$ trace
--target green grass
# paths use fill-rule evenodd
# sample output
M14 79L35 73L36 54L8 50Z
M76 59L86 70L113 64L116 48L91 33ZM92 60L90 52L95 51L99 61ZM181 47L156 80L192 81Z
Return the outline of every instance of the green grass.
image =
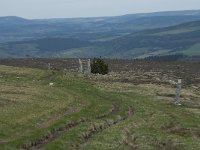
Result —
M183 28L171 30L157 33L153 34L154 35L162 36L167 35L171 35L185 33L189 32L187 33L198 30L200 29L199 27L189 27L187 28Z
M196 44L188 49L182 52L186 55L192 56L196 55L200 55L200 43Z
M0 66L0 149L18 149L24 146L31 147L30 145L48 135L55 136L51 139L49 139L37 148L40 149L50 150L57 149L66 149L105 150L109 149L116 150L132 149L132 147L140 149L192 149L200 149L200 143L199 134L200 130L200 116L187 110L187 104L177 107L164 101L160 101L148 94L137 92L144 89L139 89L131 88L122 92L105 87L100 88L97 84L81 75L69 73L65 74L61 72L54 74L45 70L19 68ZM79 121L82 117L86 120L69 129L66 129L66 124ZM133 114L126 116L130 106L133 107ZM84 138L90 131L94 133L87 138ZM98 128L102 124L102 129L93 130L94 126ZM116 111L109 112L114 105ZM50 87L49 83L54 82L54 86ZM124 120L119 118L128 116ZM110 121L110 126L105 123ZM102 117L97 117L103 114L106 114ZM117 123L112 123L117 120Z

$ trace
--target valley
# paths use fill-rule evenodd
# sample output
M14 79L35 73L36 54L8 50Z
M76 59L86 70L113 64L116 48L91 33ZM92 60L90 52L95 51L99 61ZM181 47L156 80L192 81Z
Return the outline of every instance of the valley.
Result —
M39 58L51 57L56 58L91 58L95 57L116 58L130 59L141 58L152 56L157 56L170 55L183 54L187 56L199 56L199 50L200 36L200 13L197 9L192 11L162 12L142 14L132 14L128 15L111 17L83 18L49 19L31 20L15 17L0 17L0 58L24 58L28 57Z

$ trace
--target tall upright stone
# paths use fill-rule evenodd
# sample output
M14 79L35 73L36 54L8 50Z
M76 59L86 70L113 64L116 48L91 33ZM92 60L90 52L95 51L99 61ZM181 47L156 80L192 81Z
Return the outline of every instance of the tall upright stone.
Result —
M181 105L180 101L181 91L181 86L182 80L180 79L178 79L176 90L175 104L177 105Z
M48 70L51 70L51 65L52 64L48 63Z
M90 76L91 73L91 63L90 59L88 59L87 66L87 71Z
M79 72L82 73L83 71L83 67L81 59L79 59Z

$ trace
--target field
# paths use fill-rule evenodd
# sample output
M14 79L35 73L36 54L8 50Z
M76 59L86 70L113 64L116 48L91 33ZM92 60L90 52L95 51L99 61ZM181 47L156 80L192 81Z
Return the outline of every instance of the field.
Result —
M77 59L8 59L0 61L0 149L4 150L17 149L28 150L43 149L47 150L60 149L72 149L99 150L150 149L173 149L177 150L192 149L196 150L200 149L200 63L178 62L155 62L123 60L106 60L110 68L110 73L107 75L95 75L87 76L77 73L78 62ZM183 81L181 100L182 106L174 106L175 88L175 83L180 77ZM47 63L51 63L52 67L51 71L47 70ZM52 87L48 83L53 83Z

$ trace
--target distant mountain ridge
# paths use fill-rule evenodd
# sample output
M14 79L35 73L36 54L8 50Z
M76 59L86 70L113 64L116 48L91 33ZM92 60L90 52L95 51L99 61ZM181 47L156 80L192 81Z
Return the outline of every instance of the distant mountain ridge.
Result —
M111 38L111 39L127 34L147 29L150 29L166 27L176 25L187 22L193 21L200 20L200 10L189 10L187 11L182 11L162 12L150 13L136 14L132 14L120 16L108 17L81 18L75 18L41 19L34 19L30 20L13 16L9 17L0 17L0 43L5 42L14 41L18 41L34 39L38 39L48 37L73 38L79 39L94 40L101 40L105 38Z
M0 44L0 51L1 57L23 57L27 56L38 57L98 57L100 56L110 58L140 58L152 56L158 56L178 54L191 55L200 55L200 21L194 21L174 26L162 28L146 30L134 33L119 37L115 39L104 41L90 41L77 39L65 38L44 38L35 40L4 43Z
M196 11L165 12L145 14L138 14L110 17L87 18L49 19L29 20L16 17L0 17L0 58L15 57L93 57L98 57L100 56L110 58L142 58L152 56L158 56L178 54L190 55L200 55L200 10L194 10Z

